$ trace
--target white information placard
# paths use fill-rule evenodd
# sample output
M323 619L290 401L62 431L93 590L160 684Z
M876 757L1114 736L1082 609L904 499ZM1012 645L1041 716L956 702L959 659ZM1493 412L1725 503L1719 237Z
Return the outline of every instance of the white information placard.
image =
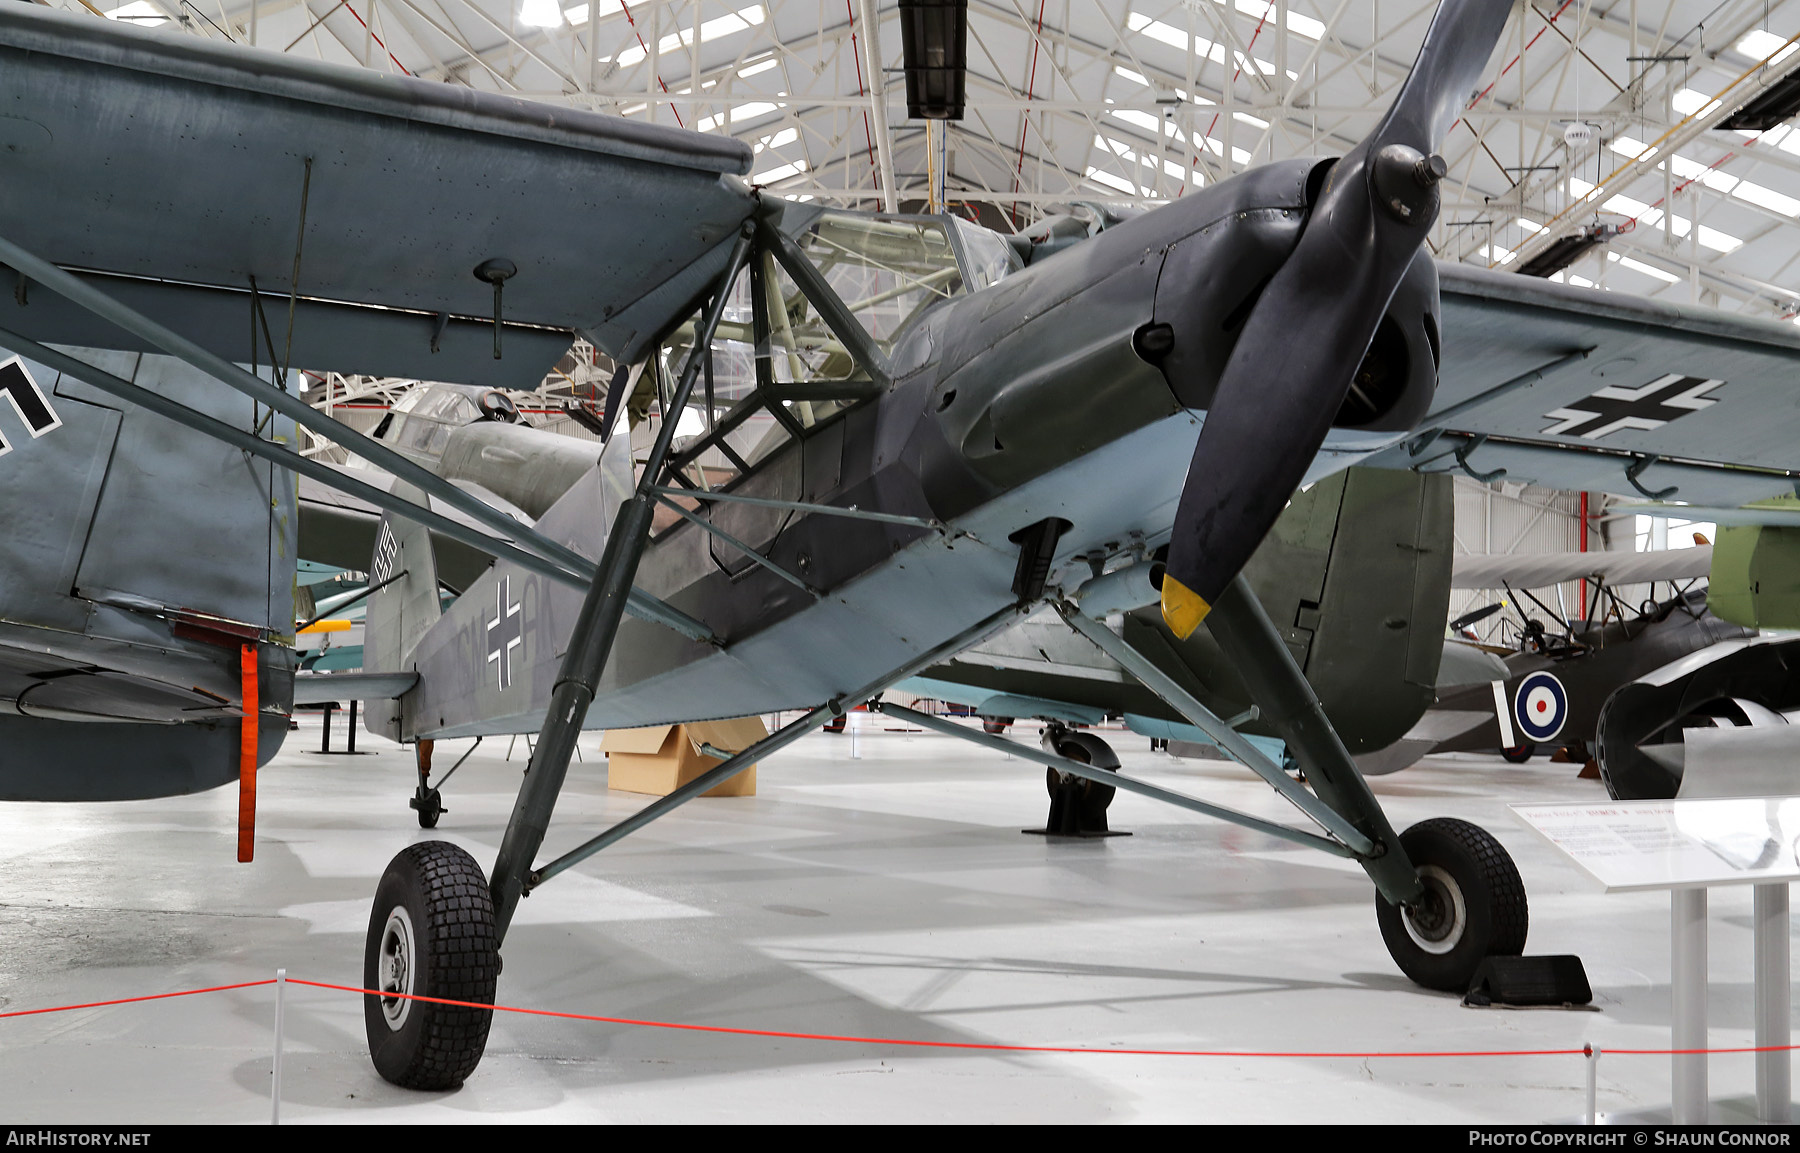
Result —
M1597 803L1515 804L1508 807L1528 826L1539 833L1599 881L1608 892L1800 881L1800 797L1776 797Z

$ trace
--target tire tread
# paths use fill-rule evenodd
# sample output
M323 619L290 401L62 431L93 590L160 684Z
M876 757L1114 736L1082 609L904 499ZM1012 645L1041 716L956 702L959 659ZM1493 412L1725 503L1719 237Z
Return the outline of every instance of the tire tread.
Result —
M421 972L414 988L420 995L492 1005L499 971L494 911L488 883L479 865L461 848L447 842L429 841L408 846L388 868L391 874L404 862L417 879L425 922L415 927ZM402 1088L440 1090L458 1088L480 1063L492 1018L492 1010L419 1002L411 1010L422 1015L419 1042L402 1069L382 1071L385 1078Z

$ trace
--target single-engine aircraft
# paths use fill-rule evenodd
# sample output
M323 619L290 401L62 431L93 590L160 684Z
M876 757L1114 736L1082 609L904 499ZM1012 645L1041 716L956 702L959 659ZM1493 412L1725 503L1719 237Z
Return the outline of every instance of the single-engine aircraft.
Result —
M1469 100L1513 6L1506 0L1443 0L1408 78L1370 136L1338 159L1272 162L1043 254L948 218L871 215L781 201L745 184L752 154L741 142L14 5L0 8L0 258L15 282L0 298L0 345L17 356L0 478L8 537L31 542L6 560L0 772L8 796L147 795L240 780L240 857L250 855L255 774L291 709L292 473L382 508L365 629L374 725L407 741L537 728L540 735L492 870L446 842L417 843L397 855L378 886L365 952L366 1027L380 1075L416 1089L459 1085L480 1062L492 1011L406 997L491 1004L516 902L580 861L862 702L976 743L1016 744L882 702L881 693L1046 605L1297 806L1318 832L1234 812L1045 751L1030 759L1358 861L1373 881L1380 932L1402 972L1429 988L1462 989L1484 956L1522 951L1529 915L1519 872L1490 833L1456 820L1393 830L1240 570L1297 488L1362 461L1420 471L1508 468L1562 487L1608 489L1603 473L1716 504L1791 492L1799 331L1780 325L1435 264L1423 249L1447 171L1436 151ZM291 366L530 388L580 334L617 362L605 427L648 372L664 418L636 473L616 432L599 462L532 523L310 408L289 388ZM579 731L799 709L801 717L559 859L535 862ZM1205 627L1306 776L1302 785L1073 600L1090 581L1110 581L1115 605L1156 602L1175 637ZM433 533L496 557L447 612L439 611ZM154 471L204 441L212 447L170 473L232 491L235 533L212 533L207 507ZM162 581L200 541L219 550L231 580L261 574L225 613L217 579ZM392 476L375 485L293 451L297 423ZM163 754L133 791L134 750L103 735L114 720L164 733ZM1619 404L1648 405L1663 416L1615 418ZM1168 545L1159 591L1145 561ZM476 455L499 465L513 449L496 441Z

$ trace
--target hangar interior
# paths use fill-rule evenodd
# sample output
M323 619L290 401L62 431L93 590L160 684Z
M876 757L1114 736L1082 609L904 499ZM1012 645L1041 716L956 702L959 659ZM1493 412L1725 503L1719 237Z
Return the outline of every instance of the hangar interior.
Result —
M427 527L369 496L325 499L244 453L223 458L263 477L218 535L297 521L297 547L245 586L274 615L260 627L170 593L157 619L230 647L226 681L188 680L226 768L189 788L43 799L7 782L0 806L0 1115L42 1124L214 1123L281 1122L1110 1122L1547 1124L1788 1121L1792 1063L1742 1052L1670 1060L1682 1039L1735 1050L1790 1041L1786 883L1800 821L1787 787L1800 685L1780 652L1800 613L1800 93L1799 0L1517 0L1472 88L1443 97L1454 123L1411 171L1438 201L1405 258L1430 281L1424 329L1385 379L1380 329L1348 347L1381 411L1322 430L1278 496L1236 581L1197 599L1222 622L1246 587L1276 655L1255 666L1229 629L1173 630L1165 563L1201 459L1160 469L1152 511L1132 508L1133 457L1205 441L1190 394L1134 426L1099 354L1033 336L1076 383L1038 399L1048 440L1087 472L1007 471L1004 422L967 432L982 499L1024 491L1035 522L1017 533L963 494L887 506L880 477L830 498L803 460L958 344L916 318L959 295L1011 302L1111 241L1262 170L1311 174L1295 222L1334 187L1310 158L1346 156L1390 127L1439 4L1401 0L593 0L33 0L66 30L99 20L143 35L105 49L167 56L171 91L254 51L294 102L359 116L406 96L435 131L463 115L516 116L521 142L621 119L608 147L742 157L713 192L762 203L763 233L668 226L708 275L644 295L670 323L551 323L504 304L510 260L477 265L475 296L445 309L316 287L301 256L314 228L387 252L352 200L308 218L305 197L377 156L306 157L297 220L256 218L292 277L248 274L253 358L224 357L329 421L312 424L193 382L172 345L21 336L62 282L218 289L200 272L116 266L11 245L20 198L0 188L0 339L56 421L40 429L19 386L0 407L0 478L110 387L165 387L324 471L367 479L385 448L495 511L485 525L421 478L383 479L381 491L456 521ZM513 670L552 613L548 565L604 575L614 539L556 519L577 503L611 511L654 484L642 527L655 580L686 572L670 541L699 537L708 574L764 609L798 590L828 608L838 590L828 551L885 514L897 573L788 655L737 656L694 595L614 593L619 653L658 629L761 686L898 635L937 599L957 634L867 696L737 709L720 673L679 706L696 736L627 748L663 688L584 681L582 710L616 690L624 723L550 735L574 674ZM496 1015L453 1085L370 1062L381 1028L402 1036L410 1001L355 992L434 990L411 914L378 923L397 848L448 841L484 871L534 821L524 879L499 917L508 963L488 1001L565 1016ZM1477 827L1522 886L1513 955L1581 959L1549 995L1423 987L1395 966L1408 937L1427 965L1451 946L1379 885L1380 831L1447 816ZM1729 803L1761 803L1785 867L1751 853L1731 879L1612 890L1516 806ZM339 306L413 316L491 377L437 378L306 357L309 317ZM738 791L661 809L657 789L617 788L627 754L719 764L764 749ZM1233 285L1232 334L1281 284L1249 255L1225 253L1210 276ZM1174 382L1167 324L1130 321L1120 376ZM0 703L32 726L146 719L40 704L77 661ZM175 202L118 211L187 219L198 237L235 208L198 173ZM47 129L0 110L17 182L61 161ZM408 698L442 654L469 667L434 730ZM977 631L962 586L1013 580L1015 631ZM1487 363L1481 383L1405 410L1408 374ZM525 766L554 747L569 776L531 816ZM1149 634L1182 664L1166 691L1131 661ZM0 734L0 773L41 770L49 748ZM570 244L621 225L575 212L537 225ZM555 612L557 661L589 635L573 599ZM254 695L286 676L301 688L256 731ZM554 366L540 380L502 380L506 345ZM835 500L848 528L797 538L799 518ZM188 515L204 523L228 469L207 465ZM537 556L508 578L471 532ZM988 378L1028 353L984 331ZM171 138L228 138L239 126L192 116ZM1311 686L1278 708L1259 693L1291 670ZM1488 907L1450 884L1453 935ZM703 731L752 712L756 733L734 745ZM429 273L394 264L369 276L429 291ZM93 755L129 775L135 747L113 737ZM148 550L160 523L146 514L116 531ZM1116 533L1062 519L1126 509ZM609 676L674 676L656 654ZM26 543L25 511L10 495L3 534ZM105 610L149 611L127 580ZM497 712L516 675L540 696ZM413 180L452 184L458 155ZM1135 290L1121 272L1091 314ZM85 566L48 582L83 596ZM629 843L584 856L609 826ZM1458 420L1506 402L1492 426Z

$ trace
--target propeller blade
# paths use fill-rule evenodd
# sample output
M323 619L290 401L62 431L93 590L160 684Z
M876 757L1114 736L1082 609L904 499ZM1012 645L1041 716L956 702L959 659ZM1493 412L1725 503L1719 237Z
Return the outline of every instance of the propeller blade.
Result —
M1447 627L1452 631L1458 631L1479 622L1500 611L1505 607L1505 602L1496 602L1468 612L1449 622Z
M1513 5L1510 0L1442 0L1411 73L1378 128L1332 168L1292 254L1272 278L1245 322L1213 396L1178 507L1161 601L1164 619L1179 638L1190 636L1272 526L1322 444L1394 294L1437 215L1444 162L1434 151L1456 119L1492 53Z

